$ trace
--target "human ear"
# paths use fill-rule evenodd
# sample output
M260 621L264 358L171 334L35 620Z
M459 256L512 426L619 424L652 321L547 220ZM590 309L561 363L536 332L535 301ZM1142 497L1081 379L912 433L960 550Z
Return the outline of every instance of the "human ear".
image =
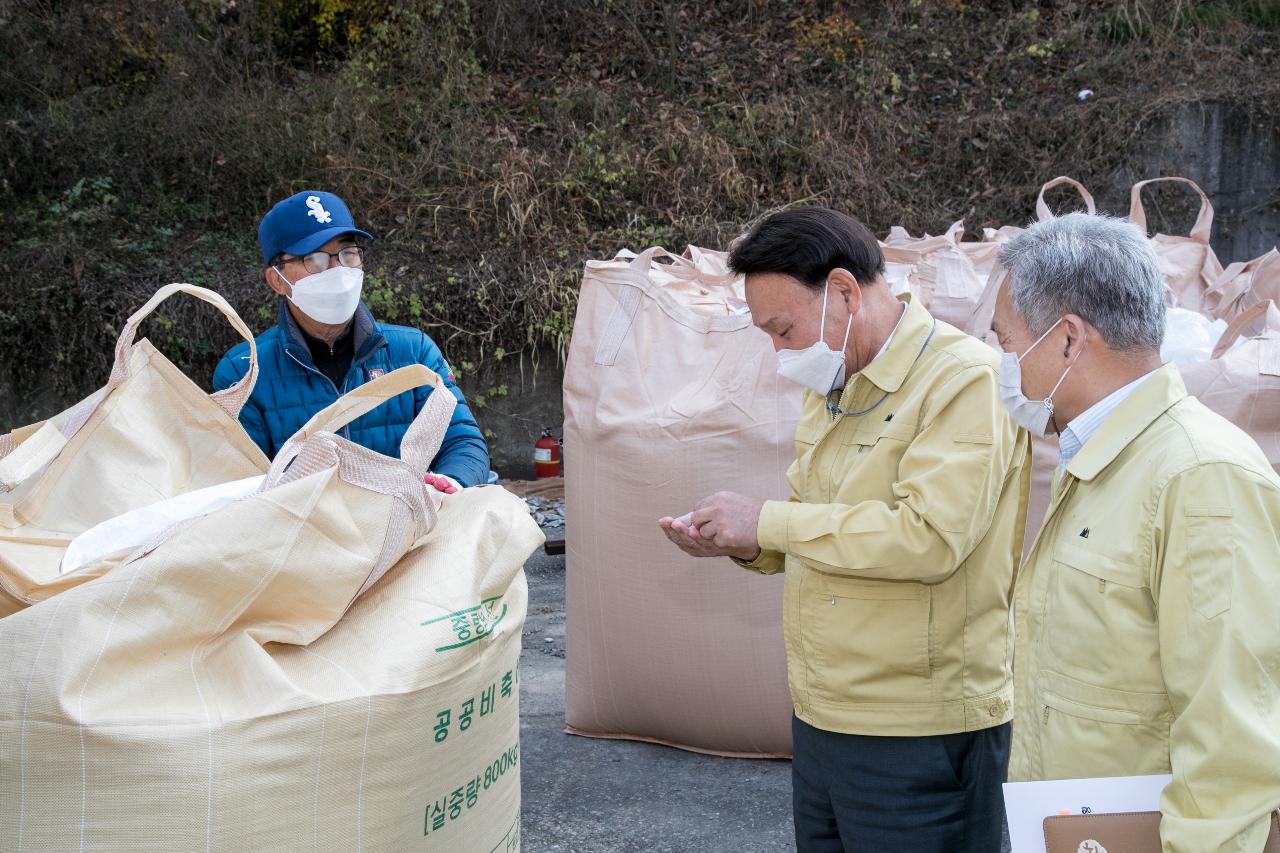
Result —
M833 295L837 296L843 300L850 314L857 313L860 308L862 294L859 282L849 271L842 268L835 268L828 276L828 283Z
M1074 352L1076 358L1089 338L1090 325L1082 318L1073 314L1064 316L1062 325L1066 333L1063 354L1063 358L1071 358Z
M273 267L268 267L264 272L264 279L270 288L277 294L286 298L290 298L292 291L291 287L278 270Z

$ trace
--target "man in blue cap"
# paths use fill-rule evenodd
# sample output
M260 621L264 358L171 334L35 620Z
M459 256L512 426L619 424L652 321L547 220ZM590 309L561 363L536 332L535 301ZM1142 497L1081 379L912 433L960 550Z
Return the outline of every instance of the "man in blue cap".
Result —
M308 189L279 202L264 216L258 231L268 286L281 297L277 325L256 339L260 370L256 385L239 418L249 434L269 457L316 413L358 386L408 364L423 364L441 376L458 403L427 482L444 492L487 482L489 461L487 444L437 344L418 329L378 323L360 299L363 277L363 250L356 238L371 240L373 236L357 228L347 206L335 194ZM419 388L388 401L341 430L345 438L389 456L398 456L402 438L433 389ZM216 391L232 386L249 370L248 343L241 343L221 358L212 381Z

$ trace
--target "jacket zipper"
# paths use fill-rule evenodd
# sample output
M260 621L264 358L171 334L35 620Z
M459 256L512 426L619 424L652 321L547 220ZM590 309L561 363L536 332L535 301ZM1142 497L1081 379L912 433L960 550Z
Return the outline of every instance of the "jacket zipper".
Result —
M286 348L286 354L297 364L304 369L324 379L331 387L334 390L336 397L341 397L343 393L329 377L314 367L309 367L303 363ZM348 440L351 440L350 431L350 424L341 429L342 436Z
M300 367L322 378L330 384L338 398L347 392L347 383L344 379L343 389L339 390L337 386L329 377L313 367L308 367L289 351L286 346L285 353ZM381 348L381 344L367 353L361 358L353 358L352 368L362 365L366 361ZM350 424L340 431L343 437L351 441ZM333 346L330 344L330 355L333 356ZM348 376L351 374L349 369Z

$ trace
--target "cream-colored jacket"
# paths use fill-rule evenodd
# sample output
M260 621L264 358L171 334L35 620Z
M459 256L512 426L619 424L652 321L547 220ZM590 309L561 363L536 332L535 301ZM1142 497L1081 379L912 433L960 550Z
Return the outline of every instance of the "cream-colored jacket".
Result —
M846 384L839 406L857 412L885 400L865 415L832 417L822 396L807 393L796 435L797 461L789 472L792 500L766 502L757 527L762 556L749 567L767 574L785 570L784 626L790 687L797 717L818 728L852 734L918 736L978 730L1009 722L1012 711L1011 595L1022 539L1030 462L1028 436L1010 421L998 396L998 356L990 347L934 318L910 301L888 348Z
M1010 779L1023 780L1173 773L1173 782L1163 791L1161 831L1165 853L1263 850L1268 813L1280 806L1280 480L1250 437L1188 396L1177 369L1169 364L1147 379L1109 415L1060 476L1044 527L1028 555L1017 586L1016 714Z

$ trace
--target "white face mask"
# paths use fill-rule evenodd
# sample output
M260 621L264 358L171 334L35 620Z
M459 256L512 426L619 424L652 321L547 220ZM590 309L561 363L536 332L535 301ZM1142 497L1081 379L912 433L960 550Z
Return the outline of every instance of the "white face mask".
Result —
M1038 437L1047 439L1049 426L1054 410L1052 398L1074 365L1075 359L1068 366L1047 397L1039 401L1029 399L1022 391L1020 362L1061 323L1061 318L1020 356L1008 351L1002 354L999 377L1000 396L1013 421Z
M334 266L320 273L308 275L291 284L292 290L291 302L303 313L317 322L332 325L344 324L352 318L359 303L362 289L363 271L358 268ZM287 282L287 278L276 268L277 273Z
M782 349L777 352L778 368L779 375L824 396L843 384L845 377L845 358L844 351L847 346L852 322L852 314L847 325L844 341L839 352L833 351L825 342L825 320L829 282L824 287L824 292L819 339L811 346L803 350Z

